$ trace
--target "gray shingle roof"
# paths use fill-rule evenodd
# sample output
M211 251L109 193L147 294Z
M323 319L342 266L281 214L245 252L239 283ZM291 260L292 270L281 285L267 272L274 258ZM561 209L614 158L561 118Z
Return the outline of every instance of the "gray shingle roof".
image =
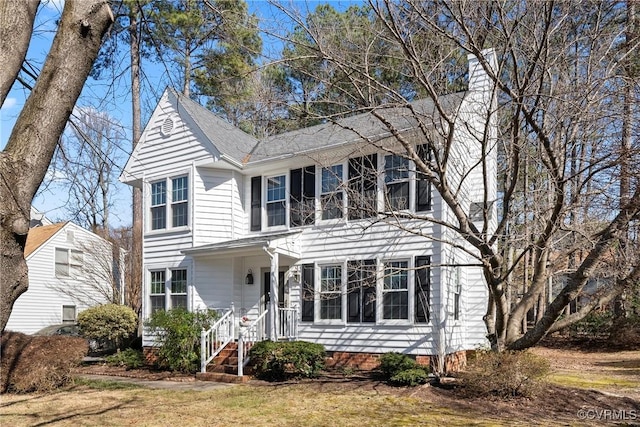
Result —
M326 123L268 137L260 141L220 118L210 111L185 96L173 91L178 100L178 104L186 111L219 151L242 163L260 162L269 159L310 152L336 146L362 141L362 137L378 140L390 134L388 128L377 118L368 112L338 120L334 123ZM423 118L423 123L429 125L437 121L440 116L431 99L412 101L411 106L414 112L407 106L380 107L375 109L398 130L408 130L416 127L418 120L416 116ZM439 101L446 112L454 114L460 106L466 92L461 92L440 97Z

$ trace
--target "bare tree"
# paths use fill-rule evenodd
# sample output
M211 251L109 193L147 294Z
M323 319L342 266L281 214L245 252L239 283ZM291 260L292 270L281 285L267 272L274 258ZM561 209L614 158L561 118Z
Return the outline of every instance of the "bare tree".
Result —
M483 270L490 296L485 319L489 339L495 349L522 349L536 344L546 333L579 320L596 307L610 301L624 288L640 280L637 241L630 241L636 255L614 260L613 252L629 228L640 219L639 167L626 169L635 174L629 181L628 198L619 200L617 188L621 160L638 166L640 146L621 151L619 131L624 113L618 92L620 80L619 70L625 58L638 53L637 40L622 51L616 48L627 26L623 5L609 2L573 3L414 1L373 0L369 2L381 24L365 45L345 31L338 40L321 25L308 25L301 15L280 6L306 34L305 56L289 58L287 65L305 64L296 71L331 89L332 99L317 99L336 107L343 96L348 109L314 117L324 122L356 112L368 112L393 139L383 141L360 134L363 144L413 162L417 172L435 188L446 208L449 216L414 215L398 208L401 201L390 192L385 203L367 204L366 180L350 188L362 197L359 213L368 205L373 221L386 221L431 240L434 236L423 233L420 221L434 223L448 230L442 243L472 255ZM452 96L442 95L443 80L458 75L459 62L449 60L467 54L477 57L494 90L476 109L483 119L478 122L465 121L451 105ZM581 311L559 321L565 307L583 293L587 281L613 269L611 285L593 294ZM409 84L397 89L382 80L384 61L371 61L372 46L378 46L383 41L388 62ZM497 195L486 186L469 192L460 183L479 171L478 181L488 183L489 174L497 173L501 180ZM403 110L412 120L414 132L410 134L393 119L394 108ZM426 113L415 107L418 96L431 100L434 108ZM551 294L548 282L561 274L566 278L561 289ZM432 55L430 45L444 40L449 48ZM495 65L485 52L487 45L495 48L498 55ZM457 145L461 133L470 138L465 148ZM526 327L528 313L538 310L530 328ZM316 71L308 66L312 57L321 67ZM424 144L427 156L420 155L415 146ZM497 165L489 154L499 152ZM639 141L636 127L631 141ZM497 135L491 133L493 123L497 124ZM468 150L469 155L460 157L460 150Z
M83 87L99 49L104 35L113 21L113 16L106 0L91 0L79 1L67 0L65 5L53 43L39 77L17 120L4 150L0 155L0 279L0 332L4 330L15 301L28 287L28 273L23 253L29 226L29 215L31 202L46 173L57 143ZM1 92L0 99L4 101L10 88L17 77L28 47L37 8L38 1L12 2L2 2L2 12L0 16L0 32L2 36L2 55L8 52L11 57L21 60L4 61L0 71Z

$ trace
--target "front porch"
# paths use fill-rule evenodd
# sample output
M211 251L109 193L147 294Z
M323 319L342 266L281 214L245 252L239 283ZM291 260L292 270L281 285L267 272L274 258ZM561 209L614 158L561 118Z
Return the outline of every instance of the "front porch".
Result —
M298 340L298 311L296 307L288 308L278 307L274 310L270 308L262 312L255 320L245 320L241 318L237 326L234 304L230 308L224 311L220 319L210 328L201 332L200 373L214 372L222 375L221 381L236 382L233 378L234 374L241 381L245 374L245 368L249 362L249 352L255 343L264 340ZM214 366L209 365L214 361Z

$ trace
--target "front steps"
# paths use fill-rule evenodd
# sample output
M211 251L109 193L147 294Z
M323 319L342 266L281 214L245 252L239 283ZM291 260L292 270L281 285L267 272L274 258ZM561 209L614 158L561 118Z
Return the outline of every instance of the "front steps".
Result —
M249 366L245 367L243 376L238 376L238 348L236 342L231 342L219 353L207 367L207 372L200 372L195 375L198 380L231 383L244 383L251 379L250 374L253 372Z

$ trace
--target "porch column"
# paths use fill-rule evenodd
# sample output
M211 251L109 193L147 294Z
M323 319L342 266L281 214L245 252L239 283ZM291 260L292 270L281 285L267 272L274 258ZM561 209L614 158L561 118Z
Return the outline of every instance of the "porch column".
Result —
M277 341L278 321L279 321L278 310L279 305L278 298L278 293L279 285L278 281L279 259L279 254L274 252L275 253L269 253L271 260L270 271L271 275L270 292L270 305L269 310L270 322L269 339L272 341Z

